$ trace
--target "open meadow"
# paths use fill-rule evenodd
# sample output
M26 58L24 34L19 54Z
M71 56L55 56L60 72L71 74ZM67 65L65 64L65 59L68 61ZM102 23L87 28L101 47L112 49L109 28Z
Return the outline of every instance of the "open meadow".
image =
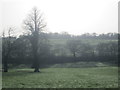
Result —
M3 73L3 80L2 84L3 88L117 88L118 86L118 68L114 66L106 66L96 67L92 67L70 68L54 68L57 67L61 66L59 65L53 65L52 67L48 68L42 68L40 72L36 73L33 72L33 69L24 68L18 69L10 69L8 73Z

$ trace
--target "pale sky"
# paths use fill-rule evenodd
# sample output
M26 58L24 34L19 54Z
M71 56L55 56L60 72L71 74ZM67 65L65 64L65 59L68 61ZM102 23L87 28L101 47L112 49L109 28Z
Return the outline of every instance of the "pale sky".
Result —
M0 3L0 22L1 22L0 27L2 27L2 28L1 32L3 29L7 29L9 27L14 27L16 28L16 32L20 34L21 33L23 32L23 21L27 16L30 12L33 7L35 6L43 13L45 20L47 23L47 30L50 32L61 32L65 31L71 34L75 34L76 35L86 33L92 33L94 32L99 33L118 32L118 1L120 0L1 0Z

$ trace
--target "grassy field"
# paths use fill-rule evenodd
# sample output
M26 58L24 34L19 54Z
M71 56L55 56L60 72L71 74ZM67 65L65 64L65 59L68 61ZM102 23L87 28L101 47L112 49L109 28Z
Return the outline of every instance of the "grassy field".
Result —
M7 73L3 73L3 80L2 84L3 88L117 88L118 86L118 68L116 67L92 67L90 68L49 68L41 69L41 72L39 73L34 73L32 69L12 69Z

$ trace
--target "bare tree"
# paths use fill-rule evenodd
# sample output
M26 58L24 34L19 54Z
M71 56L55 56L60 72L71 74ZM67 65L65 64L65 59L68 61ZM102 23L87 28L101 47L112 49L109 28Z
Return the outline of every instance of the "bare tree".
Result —
M8 31L8 37L5 36L5 32L3 30L2 41L2 57L4 68L4 72L8 72L8 59L10 55L11 51L11 43L12 45L11 38L11 33L13 30L13 28L9 28Z
M67 43L68 48L72 53L74 58L76 58L76 54L79 50L81 42L80 40L69 40Z
M36 7L34 8L33 9L31 13L24 22L24 23L26 30L30 31L31 37L29 39L31 43L33 55L34 57L33 64L35 69L34 72L39 72L39 64L38 53L39 45L38 47L39 43L39 38L40 34L43 30L44 27L46 27L46 25L43 21L42 13L41 15Z

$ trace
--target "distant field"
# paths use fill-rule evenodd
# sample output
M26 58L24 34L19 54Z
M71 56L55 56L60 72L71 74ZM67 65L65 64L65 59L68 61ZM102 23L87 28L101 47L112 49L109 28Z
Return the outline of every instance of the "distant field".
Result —
M86 43L88 43L92 45L97 45L99 43L104 43L102 42L106 43L110 41L118 42L117 41L119 40L112 40L98 39L78 39ZM49 39L50 42L52 42L50 43L54 45L57 44L65 45L67 41L67 40L71 40L69 39Z
M7 73L3 73L3 80L2 84L3 88L117 88L118 86L118 68L116 67L93 67L91 68L51 68L41 69L41 73L33 73L33 70L31 69L12 69Z
M114 67L118 65L113 62L96 62L92 61L88 62L89 61L85 62L87 61L79 61L81 62L67 63L60 64L56 64L49 66L52 68L87 68L85 67L90 68L91 68L95 67L93 68L98 67L110 67L114 66Z

